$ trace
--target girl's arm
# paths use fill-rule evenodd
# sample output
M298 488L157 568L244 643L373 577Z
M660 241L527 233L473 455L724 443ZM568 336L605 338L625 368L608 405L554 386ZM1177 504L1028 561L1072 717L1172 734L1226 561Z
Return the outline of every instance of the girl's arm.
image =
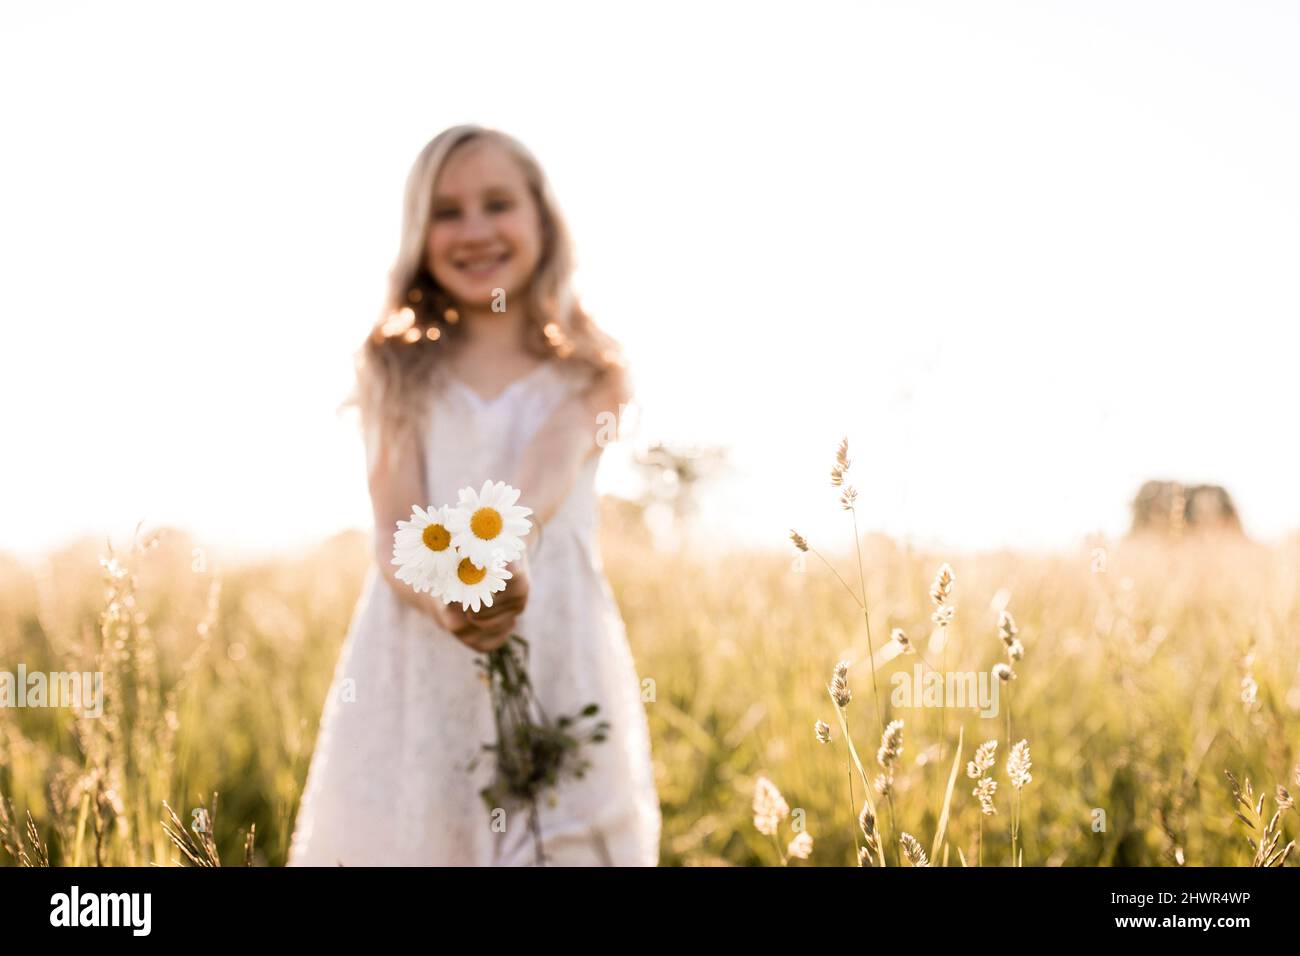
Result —
M539 526L548 523L566 499L583 465L595 454L599 453L597 416L606 411L617 417L631 397L630 380L624 368L614 367L599 373L585 389L569 398L544 422L523 452L512 484L523 492L521 502L534 510L533 519Z
M401 601L409 606L435 617L437 608L442 602L426 593L418 592L396 577L397 566L392 563L394 534L398 521L410 519L413 504L426 505L421 484L422 466L418 456L418 447L414 441L391 442L373 433L368 435L369 457L369 486L375 525L374 556L378 569Z

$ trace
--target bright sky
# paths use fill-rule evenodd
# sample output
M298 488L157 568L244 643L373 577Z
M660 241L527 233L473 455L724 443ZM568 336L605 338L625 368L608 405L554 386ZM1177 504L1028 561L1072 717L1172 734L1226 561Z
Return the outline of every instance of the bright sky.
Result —
M402 181L418 149L443 126L472 120L514 132L548 169L578 242L581 292L594 313L631 353L642 423L635 439L727 444L735 467L704 508L717 536L782 545L787 526L848 542L827 474L838 437L848 434L867 524L897 534L965 547L1070 545L1092 529L1123 530L1129 498L1145 477L1222 482L1234 494L1249 531L1270 538L1300 526L1294 427L1300 246L1300 13L1294 5L1261 2L859 3L838 4L609 3L27 3L0 13L0 318L5 326L0 361L0 549L41 549L82 531L176 522L216 543L254 548L290 545L370 521L359 441L333 409L351 381L351 354L371 324L396 244ZM632 490L624 449L611 449L600 477L606 491Z

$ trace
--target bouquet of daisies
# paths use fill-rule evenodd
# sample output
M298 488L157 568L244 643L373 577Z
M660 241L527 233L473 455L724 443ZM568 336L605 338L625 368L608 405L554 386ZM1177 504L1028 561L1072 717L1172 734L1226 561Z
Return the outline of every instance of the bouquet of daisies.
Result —
M493 604L493 594L503 591L512 575L506 565L524 555L524 537L531 531L530 509L517 504L521 492L502 482L486 481L477 493L472 487L459 490L457 505L425 509L415 506L410 520L396 522L393 563L398 566L396 577L416 590L476 612ZM577 715L550 720L535 697L527 674L527 641L515 634L478 662L489 690L498 739L482 747L495 761L495 779L480 792L490 812L513 801L526 805L539 865L545 861L539 830L538 797L567 774L582 778L588 763L578 754L582 743L603 741L609 725L599 721L579 735L578 720L597 716L598 706L590 703Z

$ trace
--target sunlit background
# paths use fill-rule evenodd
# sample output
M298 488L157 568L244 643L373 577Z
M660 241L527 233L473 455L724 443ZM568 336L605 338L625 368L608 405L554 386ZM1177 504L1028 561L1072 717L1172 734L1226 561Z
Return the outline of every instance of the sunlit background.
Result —
M6 4L0 20L0 312L5 327L0 356L0 550L38 551L78 534L173 523L232 550L286 547L370 523L361 451L352 423L334 412L351 381L351 355L373 321L396 243L402 182L418 149L442 127L468 120L506 129L530 145L550 174L578 241L580 290L597 319L628 348L638 385L639 426L602 466L603 491L638 495L632 452L655 441L728 447L731 470L703 495L699 520L711 541L782 546L787 527L842 540L844 524L826 477L837 439L849 435L864 518L892 535L958 547L1055 547L1126 527L1128 502L1144 478L1221 482L1234 496L1248 533L1269 540L1300 526L1294 425L1300 246L1300 10L1286 4L1217 2L721 4L254 3Z

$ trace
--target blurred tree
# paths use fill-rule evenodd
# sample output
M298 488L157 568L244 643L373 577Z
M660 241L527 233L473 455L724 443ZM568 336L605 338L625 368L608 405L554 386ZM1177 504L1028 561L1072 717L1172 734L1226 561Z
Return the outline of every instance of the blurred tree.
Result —
M1188 486L1176 481L1152 481L1143 484L1132 504L1131 534L1153 533L1176 537L1186 532L1218 531L1241 534L1242 528L1236 508L1229 493L1222 486L1205 484Z
M647 523L657 538L671 537L679 540L683 538L698 510L698 496L704 484L724 473L728 466L728 456L725 448L718 446L691 446L656 443L637 453L634 460L647 485L642 498Z

